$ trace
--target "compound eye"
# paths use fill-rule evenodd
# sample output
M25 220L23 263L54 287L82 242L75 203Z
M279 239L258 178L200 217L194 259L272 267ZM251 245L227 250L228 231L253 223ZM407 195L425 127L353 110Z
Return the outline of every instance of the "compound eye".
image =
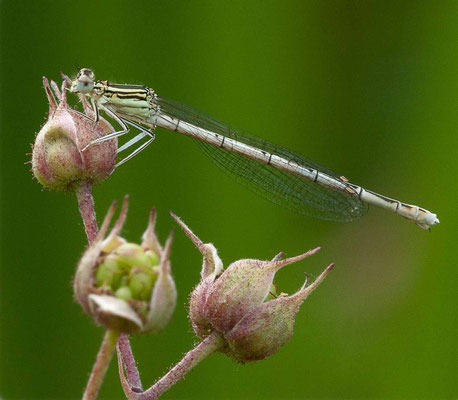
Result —
M89 79L93 81L95 80L95 75L93 71L89 69L85 68L84 67L81 71L80 69L81 75L85 76Z
M93 79L95 78L94 73L91 69L85 68L81 68L80 70L79 68L76 78L78 79L83 76L87 76L88 78Z

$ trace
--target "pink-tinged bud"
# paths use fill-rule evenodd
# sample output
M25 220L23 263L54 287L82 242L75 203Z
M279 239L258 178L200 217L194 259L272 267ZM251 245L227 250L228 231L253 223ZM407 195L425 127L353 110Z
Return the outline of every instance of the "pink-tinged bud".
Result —
M93 121L94 116L86 100L82 100L85 114L80 113L69 106L66 99L66 83L65 79L60 90L54 82L50 82L52 87L44 76L43 81L45 90L49 103L48 119L37 135L33 148L32 159L32 169L36 178L44 187L54 190L72 190L75 186L83 181L93 184L99 183L108 177L114 168L117 148L117 139L106 141L83 150L91 141L115 131L107 121L100 117L98 122ZM51 88L51 86L59 101L57 103Z
M270 261L247 259L236 261L225 270L213 244L204 244L179 218L172 214L174 218L203 255L202 279L190 296L189 315L195 333L202 339L214 332L220 333L226 342L221 351L240 362L261 360L274 353L289 340L293 332L296 315L303 301L321 282L333 267L331 264L310 286L305 283L299 291L290 296L283 294L277 297L272 292L274 276L278 270L284 266L303 259L317 252L320 248L312 250L298 256L281 260L281 253Z
M77 300L86 312L98 323L110 329L128 333L146 333L162 329L169 321L175 308L177 295L169 261L172 235L168 238L165 247L161 246L155 232L156 213L153 208L141 245L130 243L119 236L127 214L127 197L126 197L118 220L109 234L104 238L115 210L115 204L110 208L96 239L84 254L78 266L74 281L74 292Z
M241 362L261 360L273 354L283 345L288 342L292 335L296 316L301 305L307 297L322 281L333 267L331 263L311 285L306 286L307 281L302 288L293 295L289 296L282 294L278 298L263 303L246 314L243 317L225 337L228 343L229 348L227 352L233 358Z

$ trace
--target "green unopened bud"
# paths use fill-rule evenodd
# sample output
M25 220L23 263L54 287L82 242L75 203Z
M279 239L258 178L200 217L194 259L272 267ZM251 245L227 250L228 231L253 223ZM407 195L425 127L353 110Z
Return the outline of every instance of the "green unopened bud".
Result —
M133 297L132 293L129 287L125 286L123 286L116 290L115 295L118 298L124 300L131 300Z
M97 287L103 287L101 286L111 287L113 282L113 272L108 269L106 265L107 264L103 264L98 267L95 277L96 280L95 283Z
M156 277L151 271L150 273L144 272L140 269L134 269L132 272L132 277L130 278L129 287L131 291L134 298L142 300L148 300L151 296L152 291L153 287Z
M95 276L96 280L96 287L104 287L108 289L114 290L119 287L119 286L123 277L127 271L127 265L123 265L118 261L114 255L110 254L105 259L103 263L98 266Z
M113 253L116 257L118 261L126 264L132 266L152 266L149 258L141 246L137 244L131 243L125 243L114 249Z

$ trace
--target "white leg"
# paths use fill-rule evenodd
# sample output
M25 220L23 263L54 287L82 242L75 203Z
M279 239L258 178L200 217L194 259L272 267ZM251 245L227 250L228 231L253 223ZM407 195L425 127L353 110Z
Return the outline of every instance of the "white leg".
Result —
M147 133L143 131L117 149L117 154L118 154L126 149L130 147L137 142L146 136L147 136Z
M94 140L87 145L82 151L86 150L89 146L109 140L123 135L129 132L129 127L126 125L130 125L138 129L140 133L117 149L117 153L120 153L133 145L146 136L149 136L149 139L127 156L119 161L115 166L115 168L128 161L148 146L155 138L154 132L145 128L139 124L134 122L117 116L116 114L104 107L100 107L105 113L116 121L122 128L122 130L114 132ZM96 103L92 103L95 105L96 119L98 115L98 108Z
M114 132L110 134L101 137L92 141L86 146L81 151L85 151L89 146L109 140L123 135L129 132L129 129L124 120L119 117L111 111L104 107L102 108L105 113L112 118L121 126L122 130Z
M131 153L116 164L115 167L116 168L128 161L144 149L153 141L155 137L154 134L149 136L151 137L144 143Z
M99 120L99 109L94 99L91 96L91 103L94 113L94 122L98 122Z
M144 137L149 136L150 138L144 143L127 156L118 162L115 166L115 168L121 165L126 162L132 158L148 146L155 138L155 136L153 132L132 121L121 118L123 122L132 126L136 128L142 132L119 148L118 153L130 147Z

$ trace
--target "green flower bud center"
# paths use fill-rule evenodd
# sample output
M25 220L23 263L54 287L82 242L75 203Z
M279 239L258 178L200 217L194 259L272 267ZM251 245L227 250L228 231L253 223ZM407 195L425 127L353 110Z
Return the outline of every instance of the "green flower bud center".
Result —
M123 286L116 290L115 295L116 297L127 301L132 299L132 293L128 286Z
M103 258L103 260L98 266L95 273L95 286L103 291L104 293L111 294L118 298L126 301L138 312L141 317L145 318L147 314L148 306L159 269L159 256L152 251L143 249L140 245L132 243L122 243Z

